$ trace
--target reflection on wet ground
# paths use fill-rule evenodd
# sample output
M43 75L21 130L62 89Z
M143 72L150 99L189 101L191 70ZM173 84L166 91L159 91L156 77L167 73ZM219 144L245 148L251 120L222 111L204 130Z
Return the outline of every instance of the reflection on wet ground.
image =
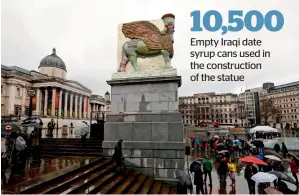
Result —
M72 133L68 128L67 133L66 135L63 135L63 131L61 127L60 130L59 128L57 132L57 129L54 129L53 132L53 137L51 138L81 138L81 136L75 135L74 129ZM47 136L47 129L43 129L42 132L42 138L49 138L49 136Z
M226 183L220 183L219 180L218 175L215 169L213 169L212 174L212 187L209 186L209 180L207 177L207 184L205 187L205 192L208 194L248 194L249 192L247 182L244 177L244 169L243 172L242 170L240 175L236 175L236 183L235 187L230 186L231 184L231 180L227 176ZM192 162L200 158L204 158L205 153L213 160L215 160L215 155L212 153L208 153L210 152L204 153L195 151L193 151L189 157L189 162L188 160L189 167ZM288 185L289 189L293 190L294 191L296 190L296 186L292 184L286 182ZM293 177L291 173L289 171L288 175L292 177ZM186 159L186 169L187 167L187 157ZM194 194L196 191L195 192L196 189L194 185L194 187ZM258 192L256 188L256 194ZM273 186L273 182L271 185Z
M76 167L82 166L90 162L91 159L94 159L91 157L74 157L70 156L68 157L60 157L52 158L48 157L39 159L29 159L25 165L23 170L10 171L12 169L8 169L5 174L7 183L2 186L3 193L14 193L26 188L29 186L37 184L37 183L59 175L60 174L71 170ZM69 167L69 170L65 169Z

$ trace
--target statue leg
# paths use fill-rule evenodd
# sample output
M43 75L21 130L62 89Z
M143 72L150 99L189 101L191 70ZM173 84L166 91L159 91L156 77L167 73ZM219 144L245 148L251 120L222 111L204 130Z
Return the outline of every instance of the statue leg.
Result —
M125 44L122 49L122 59L120 63L120 65L118 71L119 72L126 72L126 66L129 61L128 57L126 56L125 47L124 48Z
M126 56L127 60L123 62L126 62L125 66L126 64L127 66L128 61L130 61L135 71L137 71L137 55L136 50L137 52L137 42L140 40L133 40L126 42L123 46L123 55Z
M170 53L169 52L165 50L161 50L161 53L164 58L165 64L165 68L170 68L171 66L171 60L169 56L170 56Z

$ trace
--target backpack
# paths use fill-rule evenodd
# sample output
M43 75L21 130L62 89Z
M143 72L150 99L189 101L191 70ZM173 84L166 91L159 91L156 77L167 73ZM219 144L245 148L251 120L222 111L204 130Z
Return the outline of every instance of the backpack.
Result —
M26 142L20 135L18 138L17 136L16 143L16 150L21 151L22 151L27 147Z

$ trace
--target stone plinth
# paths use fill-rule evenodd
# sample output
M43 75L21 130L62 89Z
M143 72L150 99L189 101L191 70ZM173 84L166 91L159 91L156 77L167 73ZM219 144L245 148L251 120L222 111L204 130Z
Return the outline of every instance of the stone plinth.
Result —
M108 114L106 120L103 147L104 156L109 157L113 155L115 145L119 139L123 139L123 154L125 158L125 165L131 167L135 170L154 178L164 180L175 179L175 169L184 169L185 162L184 159L184 136L182 118L178 110L178 88L181 84L181 77L175 76L173 77L141 78L135 78L115 80L108 81L112 88L111 92L112 104L112 113Z

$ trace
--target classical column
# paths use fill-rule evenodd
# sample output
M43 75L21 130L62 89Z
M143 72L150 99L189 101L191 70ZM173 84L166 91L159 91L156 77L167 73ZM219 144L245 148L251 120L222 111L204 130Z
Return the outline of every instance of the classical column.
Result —
M72 116L73 110L73 93L71 93L70 96L70 108L69 113L70 111L70 117L74 117Z
M54 117L55 117L55 101L56 93L56 89L57 88L53 87L52 92L52 99L51 112L51 116Z
M63 90L61 89L60 88L59 102L58 115L60 117L61 117L62 103L62 94Z
M88 112L87 117L88 119L91 115L91 107L90 100L91 99L87 98L88 104Z
M10 84L9 85L8 103L8 114L14 114L15 99L16 93L16 88L15 84L12 83Z
M68 99L68 93L69 92L65 91L65 95L64 104L64 117L67 117L67 113L68 109L67 111L67 107L68 103L67 105L68 101L67 103Z
M39 115L41 111L40 108L40 101L41 99L40 96L41 98L40 94L41 90L40 92L40 88L37 88L36 91L36 115Z
M82 95L80 95L79 100L79 117L80 119L83 118L82 115Z
M47 116L48 102L48 90L49 89L45 88L45 94L44 107L44 116Z
M83 117L84 119L87 118L87 111L86 113L87 106L87 102L86 104L87 100L86 96L84 96L83 102L84 100L83 107L84 105L83 110Z
M75 118L79 117L78 116L77 114L78 108L78 94L76 94L75 97Z
M22 109L21 114L23 117L25 115L26 105L27 90L26 85L23 89L22 99L21 108Z

